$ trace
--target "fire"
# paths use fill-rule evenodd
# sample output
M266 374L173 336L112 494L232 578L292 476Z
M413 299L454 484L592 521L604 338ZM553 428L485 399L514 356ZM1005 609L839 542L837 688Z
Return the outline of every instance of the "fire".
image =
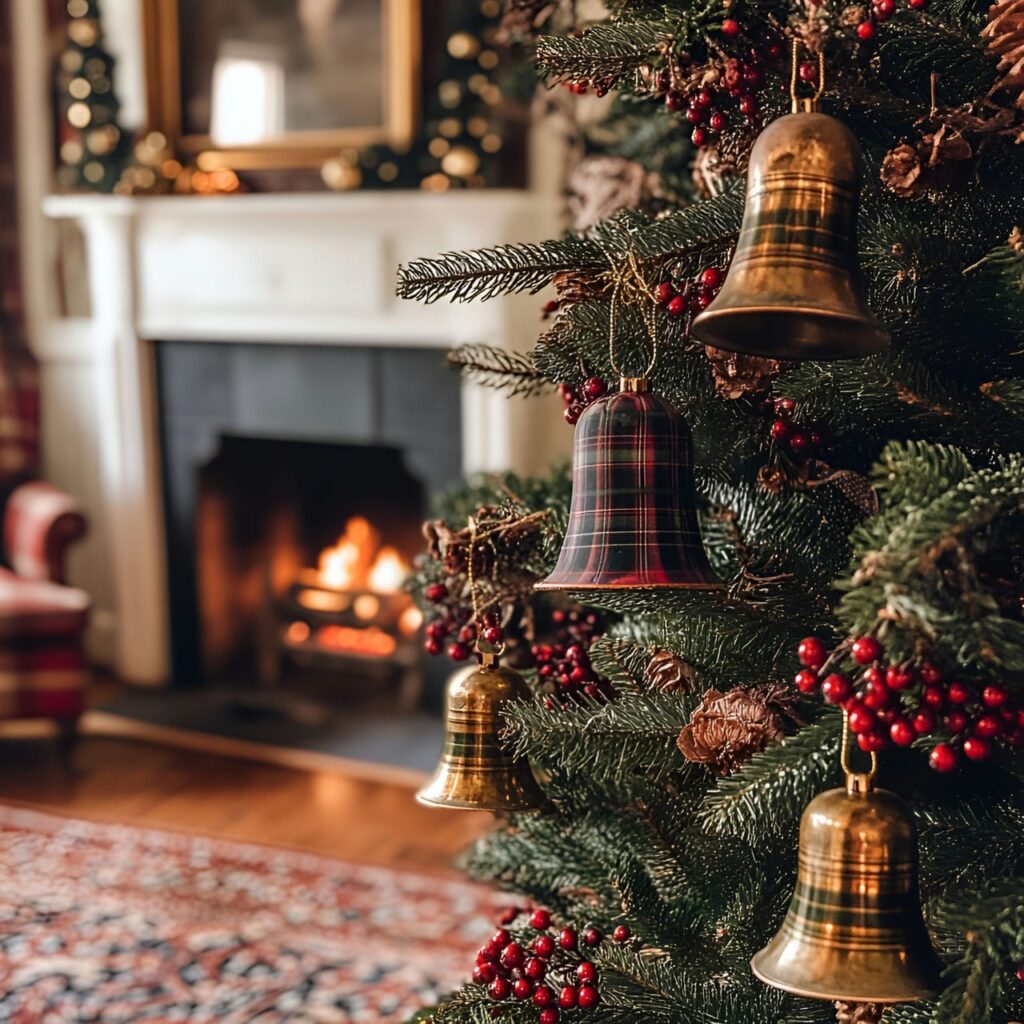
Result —
M337 590L356 590L364 588L379 594L390 594L398 592L410 568L395 548L389 545L381 546L379 533L364 517L354 516L347 521L344 532L337 542L321 551L318 562L318 581L322 586Z

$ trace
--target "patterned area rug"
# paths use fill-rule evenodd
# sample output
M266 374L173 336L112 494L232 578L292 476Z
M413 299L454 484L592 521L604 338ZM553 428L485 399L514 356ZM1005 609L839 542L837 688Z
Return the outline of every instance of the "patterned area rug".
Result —
M294 852L141 829L64 819L0 806L0 1020L16 1024L178 1022L333 1024L337 1022L398 1022L462 981L472 960L472 951L491 932L500 897L471 885L344 863Z

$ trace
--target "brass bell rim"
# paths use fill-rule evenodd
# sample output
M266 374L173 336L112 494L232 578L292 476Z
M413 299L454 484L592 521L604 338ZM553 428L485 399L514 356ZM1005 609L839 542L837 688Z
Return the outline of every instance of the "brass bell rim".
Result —
M415 795L416 802L424 806L436 808L446 808L454 810L467 810L480 811L486 813L521 812L534 811L538 810L538 803L534 800L511 801L499 804L495 801L486 806L476 802L454 800L432 799L421 791Z
M796 996L826 1001L865 1002L865 996L863 992L842 991L820 987L793 985L781 982L776 978L771 977L759 970L758 966L759 954L750 961L751 969L756 978L763 983ZM938 988L922 986L908 986L904 992L881 996L871 995L870 1002L882 1005L892 1005L926 999L935 995Z

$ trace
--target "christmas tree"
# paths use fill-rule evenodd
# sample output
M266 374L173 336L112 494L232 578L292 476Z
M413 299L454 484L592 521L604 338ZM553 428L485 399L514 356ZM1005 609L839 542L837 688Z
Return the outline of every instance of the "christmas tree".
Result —
M464 858L470 874L521 895L467 973L467 987L424 1016L439 1024L509 1020L742 1024L885 1020L894 1024L1006 1024L1024 1019L1024 373L1024 6L1020 0L876 0L869 6L772 0L609 0L607 16L577 24L575 4L507 0L508 30L529 39L546 85L608 96L606 117L588 128L576 204L578 230L548 242L425 258L401 269L399 293L408 299L469 301L554 287L535 348L520 355L473 345L452 352L450 361L475 380L520 396L559 388L577 433L577 470L611 398L629 404L647 365L650 391L684 415L693 434L696 495L704 551L724 588L605 587L553 593L533 589L552 573L565 540L584 543L570 519L570 476L475 480L444 502L414 583L427 613L427 650L471 662L475 641L501 646L534 692L503 707L505 750L531 761L545 794L541 808L506 816ZM741 233L747 176L771 177L753 143L770 123L819 96L819 109L851 130L864 154L856 252L870 308L858 311L862 358L796 358L785 347L787 297L758 296L771 310L740 352L705 345L709 310L750 256L756 224ZM928 998L895 1000L879 975L849 993L838 975L832 999L750 964L779 931L798 880L807 888L809 842L829 825L824 811L797 837L804 808L851 770L851 801L876 756L879 785L901 797L916 828L919 889L905 891L928 934L907 926L908 955L893 956L892 974L937 954L942 972ZM787 970L805 969L873 898L892 911L893 863L868 878L866 864L840 864L864 886L843 903L804 893L803 911L825 921ZM845 851L868 841L848 822Z
M56 80L59 114L58 124L60 167L58 177L62 186L106 192L113 190L130 155L128 140L117 123L119 104L113 88L114 57L104 48L98 0L67 0L66 44L60 56Z

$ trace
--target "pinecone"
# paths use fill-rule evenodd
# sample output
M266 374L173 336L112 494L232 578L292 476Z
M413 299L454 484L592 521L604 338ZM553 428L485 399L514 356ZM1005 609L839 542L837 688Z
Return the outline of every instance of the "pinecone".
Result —
M1024 110L1024 0L1000 0L989 8L988 22L981 32L982 37L988 40L987 48L989 53L999 58L998 69L1002 76L993 91L1007 90L1012 97L1014 106Z
M788 482L785 473L777 465L764 465L758 471L757 476L758 482L765 491L772 494L780 494L785 490Z
M717 393L725 399L734 399L766 391L780 372L791 364L768 358L736 353L719 349L712 346L705 346L705 353L712 366Z
M1019 227L1013 227L1007 243L1018 255L1024 255L1024 231Z
M835 1002L836 1010L837 1024L879 1024L885 1009L883 1005L871 1003L859 1003Z
M707 765L725 774L735 771L755 754L783 737L785 720L780 687L739 687L724 693L711 689L707 690L701 705L693 714L690 721L680 732L677 743L679 749L689 761Z
M693 669L683 660L668 650L659 650L653 654L645 669L645 683L650 689L662 692L671 692L688 693L692 687L695 676Z

